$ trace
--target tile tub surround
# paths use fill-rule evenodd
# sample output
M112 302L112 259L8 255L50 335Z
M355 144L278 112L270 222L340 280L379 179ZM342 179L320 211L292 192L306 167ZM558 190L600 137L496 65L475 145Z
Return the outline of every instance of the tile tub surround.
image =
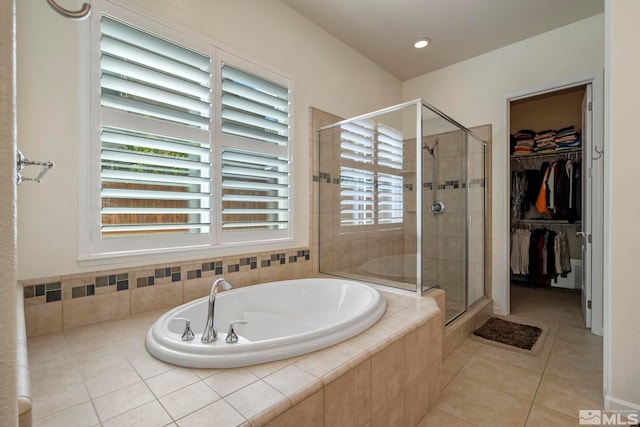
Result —
M160 362L149 355L144 348L144 337L148 328L162 313L157 310L118 320L107 321L29 339L29 356L32 373L35 425L88 425L121 426L143 419L150 425L187 425L246 426L401 425L416 426L439 399L441 390L441 368L444 328L444 291L436 290L421 298L388 291L380 291L387 300L387 310L379 322L360 335L324 350L289 359L237 369L187 369Z
M211 285L217 278L224 277L236 288L254 284L280 280L313 276L310 249L299 248L210 259L192 260L172 263L86 273L20 281L23 289L27 335L31 337L116 319L178 305L209 294Z

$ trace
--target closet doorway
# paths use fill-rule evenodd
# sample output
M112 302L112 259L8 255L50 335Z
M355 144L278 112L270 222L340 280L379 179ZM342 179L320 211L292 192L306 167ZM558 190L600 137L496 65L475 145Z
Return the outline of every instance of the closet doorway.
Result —
M507 98L507 110L510 139L509 173L510 181L509 226L510 234L508 255L509 275L507 300L510 306L512 285L530 288L545 287L559 288L558 292L579 294L584 326L597 335L602 335L603 327L603 162L603 73L599 72L589 77L529 91Z

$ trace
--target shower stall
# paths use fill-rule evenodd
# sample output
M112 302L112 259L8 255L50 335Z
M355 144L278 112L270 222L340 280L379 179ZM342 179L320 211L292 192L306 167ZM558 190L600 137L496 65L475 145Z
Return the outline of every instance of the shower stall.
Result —
M434 286L446 291L445 321L449 322L461 315L470 306L485 295L485 142L468 129L424 101L419 99L322 127L319 132L319 267L321 273L361 280L421 294Z

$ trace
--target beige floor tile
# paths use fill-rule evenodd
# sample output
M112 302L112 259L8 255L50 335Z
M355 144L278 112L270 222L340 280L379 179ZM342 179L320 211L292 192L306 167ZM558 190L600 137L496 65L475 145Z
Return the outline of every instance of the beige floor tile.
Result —
M235 369L233 370L224 370L205 379L204 381L211 387L221 396L226 396L254 382L258 381L258 377L245 369Z
M69 377L61 377L59 381L54 380L59 377L49 378L49 381L40 383L34 383L33 392L34 405L33 406L33 418L36 419L44 417L56 412L73 407L90 400L90 396L79 374L75 371L73 375L69 375Z
M57 334L49 335L38 337L28 338L28 352L30 367L36 367L40 365L50 363L59 360L68 362L71 352L65 337L61 332Z
M143 381L137 374L135 370L127 363L115 368L111 368L96 374L87 375L83 375L86 388L92 398L96 398L137 383Z
M481 347L480 343L471 339L465 339L448 357L447 355L442 364L442 371L443 377L442 376L443 386L449 383L453 378Z
M549 355L548 353L542 353L536 356L529 356L519 351L500 348L490 345L483 344L478 353L493 359L498 363L506 363L533 371L541 373L544 371Z
M603 344L603 337L594 334L589 330L584 327L576 327L561 325L557 333L557 338L560 340L569 342L589 344L595 348L597 347L602 348Z
M574 342L562 340L558 340L554 343L553 350L553 354L564 356L573 359L582 363L596 364L602 366L603 360L603 351L601 346L594 346L593 344L585 342Z
M530 407L530 402L513 396L507 391L499 392L485 385L459 375L455 377L443 391L441 398L435 408L445 411L454 416L476 425L496 427L501 426L509 427L524 426Z
M225 371L225 369L221 368L192 368L192 370L199 378L204 379L205 379L211 376Z
M155 397L143 382L140 382L124 388L92 400L99 417L101 421L105 421L156 399Z
M527 420L526 427L564 427L578 425L578 418L573 418L559 412L534 404Z
M495 359L480 353L476 353L465 365L458 374L484 384L497 391L507 391L514 396L524 399L528 401L532 401L538 387L542 373L505 363L496 363Z
M545 370L545 374L561 380L567 381L573 384L579 384L587 388L602 390L603 386L603 369L602 364L587 361L565 356L561 354L552 353L550 357Z
M208 405L220 399L220 396L202 381L199 381L158 399L164 407L174 419L179 419Z
M234 427L239 425L246 421L244 417L225 401L221 399L177 421L179 427L200 427L205 426L228 427Z
M99 424L99 421L91 402L86 402L72 407L42 418L35 420L34 425L41 427L58 427L62 426L67 427L89 427Z
M441 410L437 408L433 408L427 416L419 423L417 427L444 427L442 426L451 427L470 427L475 425L454 416L445 411Z
M278 405L283 411L287 409L291 406L290 401L281 393L263 381L257 381L227 396L225 400L235 408L240 414L249 419L263 412L267 411L272 407Z
M153 427L164 426L171 423L173 420L156 400L127 412L109 420L103 423L103 427Z
M107 354L101 357L99 355L95 355L91 358L81 358L80 360L76 360L76 364L79 371L85 379L94 376L98 376L110 371L117 371L121 366L130 365L125 357L125 356L118 352L114 354Z
M590 389L583 386L576 382L567 381L545 374L542 378L538 392L533 403L560 412L571 417L577 417L579 409L603 409L603 399L601 390Z
M33 369L30 365L31 383L31 387L32 393L36 396L41 396L51 394L58 390L65 390L74 387L80 386L84 388L82 376L75 365L68 360L64 365L47 365L47 369ZM34 371L37 370L37 375Z
M141 349L127 349L122 351L133 368L135 369L139 376L145 380L176 368L176 366L157 359L147 352L146 347Z
M184 368L176 368L145 380L146 383L157 398L161 397L176 391L200 380L191 370Z

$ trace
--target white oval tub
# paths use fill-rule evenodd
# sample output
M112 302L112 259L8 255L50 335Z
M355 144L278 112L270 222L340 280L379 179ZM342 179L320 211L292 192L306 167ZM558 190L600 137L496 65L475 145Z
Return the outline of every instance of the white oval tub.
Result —
M343 279L310 278L267 283L218 293L215 306L215 321L218 333L218 339L212 343L202 343L201 338L207 315L208 296L186 303L167 312L152 325L147 334L146 347L151 354L160 360L181 366L197 368L230 368L252 365L292 357L325 348L356 335L373 325L382 315L386 308L386 301L372 286ZM248 324L235 326L235 332L240 338L237 343L230 344L225 342L229 323L234 320L246 320ZM185 322L171 320L177 318L189 318L195 338L189 342L181 339Z

